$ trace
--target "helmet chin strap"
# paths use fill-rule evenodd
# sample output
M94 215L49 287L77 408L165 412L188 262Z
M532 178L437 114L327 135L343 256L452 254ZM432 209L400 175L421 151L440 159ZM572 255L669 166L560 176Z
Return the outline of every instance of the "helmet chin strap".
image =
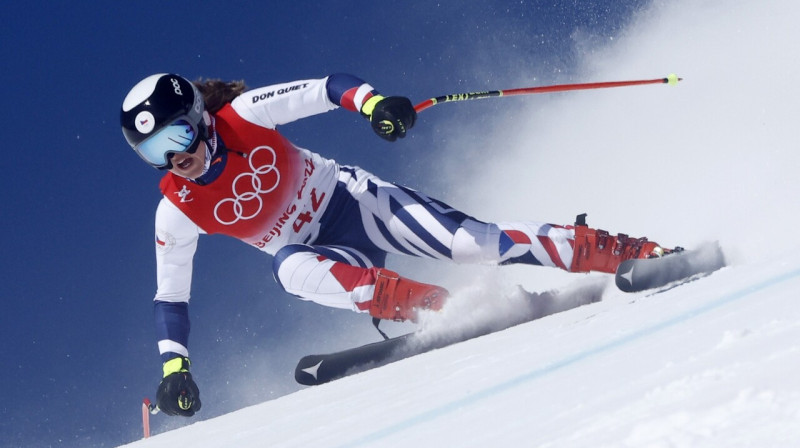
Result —
M206 174L210 167L212 158L217 153L217 134L215 128L215 118L205 111L203 113L203 118L208 130L208 135L206 139L206 146L204 166L201 176Z
M212 152L210 148L210 145L206 144L206 148L204 162L204 167L201 176L205 175L208 172L212 158Z

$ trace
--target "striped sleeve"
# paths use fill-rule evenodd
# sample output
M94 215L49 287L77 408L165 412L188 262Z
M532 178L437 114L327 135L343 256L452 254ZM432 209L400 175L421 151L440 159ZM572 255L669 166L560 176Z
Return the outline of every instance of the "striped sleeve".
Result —
M154 311L159 351L163 362L179 356L184 357L188 357L188 340L190 329L190 324L188 310L188 303L184 302L175 303L173 302L155 301L154 306Z
M351 111L359 112L366 101L373 96L378 94L376 90L369 84L359 78L349 74L340 74L329 75L326 86L329 99L335 104Z

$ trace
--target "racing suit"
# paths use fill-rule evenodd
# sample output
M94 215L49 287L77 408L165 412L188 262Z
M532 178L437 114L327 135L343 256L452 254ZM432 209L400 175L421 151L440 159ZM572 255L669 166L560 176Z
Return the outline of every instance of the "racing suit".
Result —
M531 222L505 223L484 223L412 189L386 182L357 167L343 166L310 151L295 146L276 130L277 126L341 107L359 113L364 102L377 93L373 87L352 75L337 74L321 79L304 80L253 89L242 94L212 115L209 125L210 166L204 175L192 181L168 172L159 184L163 195L156 212L155 237L158 288L154 301L159 350L164 361L188 354L189 317L188 312L193 259L199 235L217 233L232 236L273 256L273 275L288 293L328 306L366 312L373 295L376 267L383 267L387 253L483 264L520 263L551 266L569 270L573 254L574 228Z

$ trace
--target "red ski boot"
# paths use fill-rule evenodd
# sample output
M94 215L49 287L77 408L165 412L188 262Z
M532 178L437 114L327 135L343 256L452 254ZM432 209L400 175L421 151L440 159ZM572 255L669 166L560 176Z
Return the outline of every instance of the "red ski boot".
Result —
M421 309L432 310L440 310L449 294L446 289L437 286L417 282L401 277L395 272L385 269L378 269L374 294L370 305L369 312L373 317L398 321L410 320L416 323L417 317L417 310Z
M614 273L621 262L633 258L651 258L660 257L673 251L661 247L660 245L645 238L632 238L625 234L611 235L607 231L591 229L585 223L585 215L579 215L575 228L575 236L574 253L570 272L583 272L596 271L610 273Z

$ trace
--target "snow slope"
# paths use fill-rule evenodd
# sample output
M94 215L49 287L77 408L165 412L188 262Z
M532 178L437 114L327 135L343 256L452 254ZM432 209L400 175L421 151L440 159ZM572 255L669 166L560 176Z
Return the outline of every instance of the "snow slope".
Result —
M798 52L800 4L787 0L678 0L654 3L612 43L587 46L580 81L632 79L677 73L686 79L677 87L654 86L536 97L523 103L509 98L509 113L481 119L486 134L452 133L441 150L443 161L458 156L465 164L441 163L453 173L437 173L444 185L459 185L441 198L478 217L491 220L538 219L568 224L577 213L589 212L589 225L688 247L709 239L720 239L732 266L706 278L654 295L624 295L609 287L602 301L555 314L521 326L284 397L131 444L136 447L182 446L293 447L492 446L779 447L800 445L800 312L795 301L800 283L800 233L793 229L799 220L800 100ZM532 291L595 280L545 269L510 267L502 270L401 261L400 270L421 279L446 278L445 285L473 285L454 293L464 304L477 297L496 297L494 285L520 283ZM420 118L445 129L462 129L463 108L438 115L435 108ZM512 87L537 84L527 77Z
M129 445L133 447L203 446L272 447L441 446L479 447L494 446L788 446L800 443L800 361L800 310L793 301L800 284L800 262L790 258L758 265L729 267L711 276L655 295L627 295L609 289L604 300L497 333L293 394Z

